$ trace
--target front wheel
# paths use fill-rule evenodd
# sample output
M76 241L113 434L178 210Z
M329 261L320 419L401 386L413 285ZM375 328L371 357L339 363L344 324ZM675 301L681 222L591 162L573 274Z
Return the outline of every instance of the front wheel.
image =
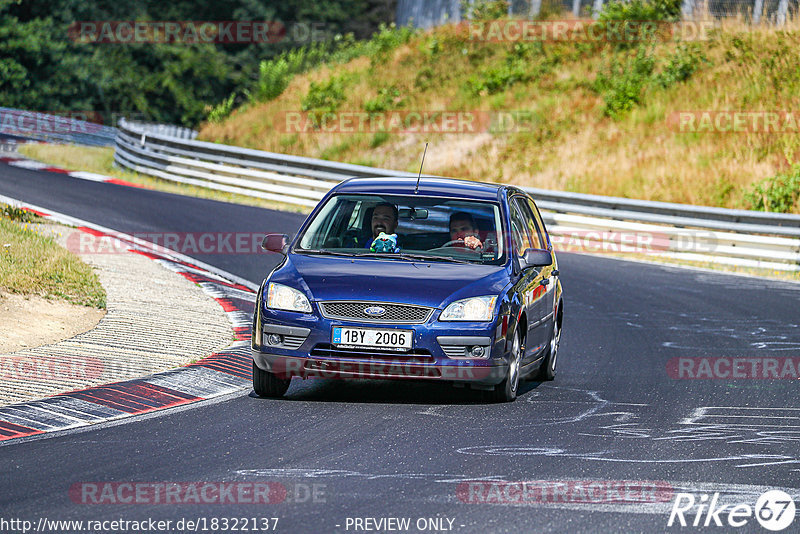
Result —
M253 361L253 387L256 394L260 397L266 397L271 398L282 397L288 389L290 384L290 379L280 379L273 373L260 369Z
M520 379L520 370L523 351L524 351L520 334L518 330L514 335L514 338L508 364L508 371L505 379L492 390L488 392L488 400L495 402L509 402L514 401L517 395Z

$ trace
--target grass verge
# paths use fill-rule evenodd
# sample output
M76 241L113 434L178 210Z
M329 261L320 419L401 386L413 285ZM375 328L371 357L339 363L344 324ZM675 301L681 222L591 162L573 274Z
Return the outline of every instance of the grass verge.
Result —
M800 213L800 197L793 165L800 160L797 111L800 107L800 18L782 27L748 25L741 20L715 21L705 40L680 42L663 38L631 44L581 40L554 42L477 39L467 25L448 25L414 34L379 57L373 51L342 64L329 62L286 78L286 89L272 100L250 103L233 111L227 119L202 126L199 139L251 148L416 172L425 141L430 141L424 170L432 174L566 191L729 208L760 209ZM443 131L389 126L392 115L434 113L438 110L494 115L495 127ZM737 113L755 113L755 124L734 130L724 121ZM311 112L326 118L326 128L314 122ZM374 122L347 119L374 116L381 120ZM684 117L691 116L695 126L681 126ZM696 126L719 115L716 125ZM779 122L770 127L761 111ZM508 123L499 122L502 112L511 118Z
M89 147L74 145L42 144L31 143L19 147L18 152L26 157L58 167L74 171L85 171L104 175L144 186L156 190L181 195L292 212L303 213L311 213L308 208L291 204L271 201L174 182L133 172L114 166L114 149L110 147Z
M42 219L31 217L29 213L2 205L0 209L0 279L0 290L23 295L37 295L47 298L60 299L75 304L102 309L106 308L106 294L96 274L89 265L85 264L76 256L58 244L53 237L47 236L46 224Z

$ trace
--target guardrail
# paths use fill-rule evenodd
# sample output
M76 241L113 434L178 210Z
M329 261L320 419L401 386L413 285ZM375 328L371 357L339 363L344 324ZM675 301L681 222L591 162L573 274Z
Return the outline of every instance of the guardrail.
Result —
M679 259L791 271L800 271L800 216L647 201L528 188L523 188L535 198L557 247L568 250L655 254ZM331 187L348 177L417 176L410 173L261 151L174 137L159 133L157 129L121 120L118 126L115 160L118 165L167 180L313 208Z
M24 140L22 143L14 139L8 139L0 136L0 153L5 152L16 152L18 145L24 143Z
M186 141L143 129L138 124L120 120L116 142L115 162L121 166L146 174L176 182L190 184L243 195L311 207L315 206L328 190L347 177L362 176L398 175L398 173L380 169L267 152L199 141Z
M173 125L169 125L137 121L130 121L122 119L129 127L135 128L138 131L147 134L153 134L173 138L193 140L198 136L199 132L189 128Z
M40 141L66 143L94 146L112 146L115 140L116 132L115 128L64 116L9 108L0 107L0 135L23 139L31 139Z

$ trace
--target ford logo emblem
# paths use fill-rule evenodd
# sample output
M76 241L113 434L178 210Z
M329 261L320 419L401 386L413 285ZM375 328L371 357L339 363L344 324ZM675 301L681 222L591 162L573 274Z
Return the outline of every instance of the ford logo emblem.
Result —
M364 313L369 316L378 317L383 316L386 312L385 308L378 306L372 306L364 309Z

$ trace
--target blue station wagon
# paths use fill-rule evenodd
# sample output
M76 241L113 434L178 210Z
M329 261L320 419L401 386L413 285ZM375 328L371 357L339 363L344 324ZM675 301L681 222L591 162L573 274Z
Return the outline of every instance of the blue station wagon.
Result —
M450 382L481 390L492 401L514 401L522 378L532 375L536 380L552 380L555 376L563 313L562 291L556 257L536 204L526 192L512 186L437 178L352 178L334 187L314 209L290 243L287 235L267 234L261 246L285 257L262 283L257 297L252 329L253 387L258 396L279 397L287 392L292 377L404 379Z

